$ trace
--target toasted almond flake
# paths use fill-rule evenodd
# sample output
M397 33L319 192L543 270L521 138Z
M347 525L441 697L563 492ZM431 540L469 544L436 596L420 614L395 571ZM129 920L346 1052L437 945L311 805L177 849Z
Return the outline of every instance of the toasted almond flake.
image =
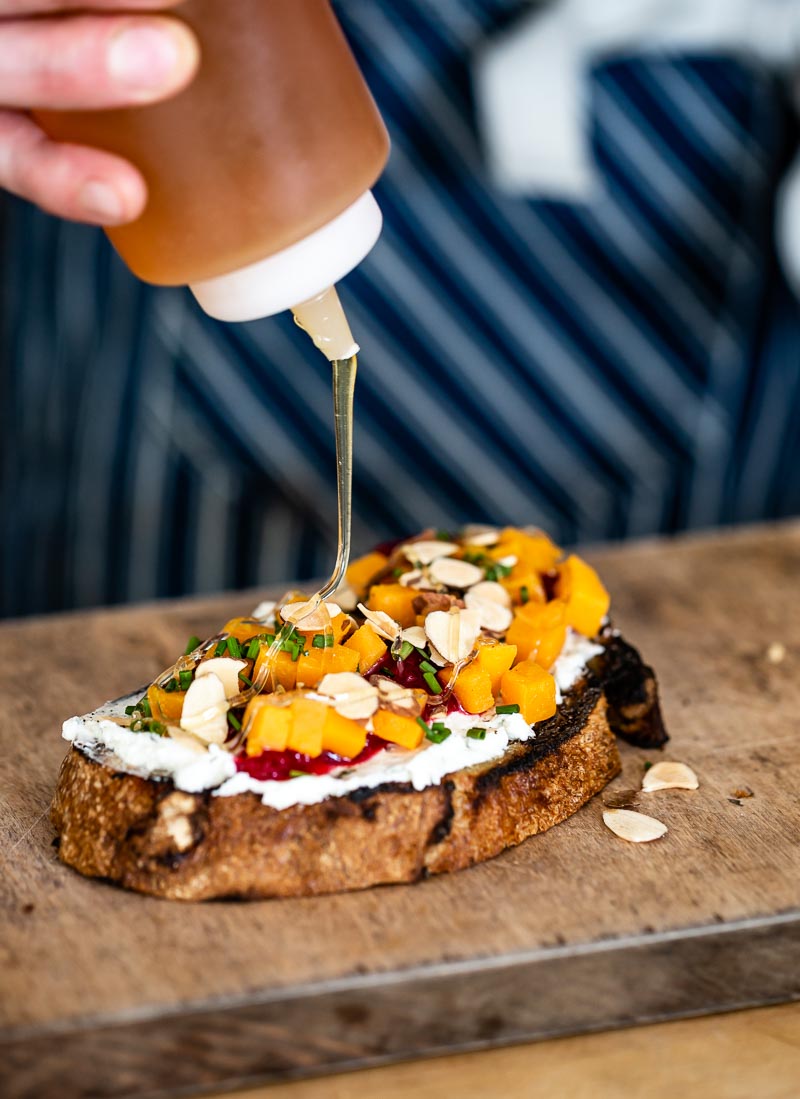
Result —
M400 550L412 564L425 566L438 559L450 556L456 552L459 548L458 544L435 540L422 540L416 542L403 545Z
M337 603L329 602L317 604L316 599L286 604L280 610L280 614L284 621L290 623L302 632L313 632L323 630L330 624L331 620L342 613L341 607Z
M262 601L254 610L251 617L265 623L274 621L274 614L277 602L269 600L267 601Z
M663 837L668 831L667 826L657 819L641 813L625 809L608 809L603 812L603 820L607 827L618 837L627 841L636 843L649 842Z
M428 575L435 581L452 588L463 590L483 580L484 575L483 570L468 562L450 558L443 558L433 562L428 569Z
M495 545L500 539L501 535L500 531L495 528L476 525L468 525L461 531L461 537L464 544L485 547Z
M511 595L501 584L495 581L481 581L470 588L464 598L468 608L470 605L470 599L476 598L490 600L506 607L511 607L512 603Z
M343 612L353 611L356 607L357 603L357 596L354 589L344 582L334 593L334 597ZM330 602L327 603L330 607Z
M766 651L766 658L767 662L773 665L779 665L785 660L787 653L786 647L783 643L775 641L770 644Z
M358 608L377 633L386 640L393 642L397 636L401 633L401 626L385 612L371 610L362 603L358 603Z
M328 673L323 677L316 689L316 693L332 700L333 708L342 716L357 720L368 719L378 709L379 695L377 688L357 673L350 672Z
M414 626L402 630L400 637L402 641L406 641L418 648L424 648L427 643L427 639L424 628L420 626Z
M393 710L411 712L415 716L421 713L422 707L415 691L382 676L374 676L374 684L379 693L379 705Z
M498 559L496 564L509 568L513 568L518 562L518 557L515 555L507 555Z
M229 708L223 683L217 675L210 673L193 680L186 693L183 703L180 725L183 730L208 743L223 744L227 737L228 729L226 715Z
M694 790L698 789L699 784L696 774L688 765L678 762L661 761L655 764L644 773L642 784L642 791L651 792L667 789L681 789Z
M238 679L238 673L246 668L247 664L245 660L237 660L227 657L215 657L198 664L195 673L195 679L211 674L216 675L222 682L226 698L230 699L239 693L243 686Z
M408 587L415 587L418 581L424 579L425 573L419 569L413 569L403 574L398 578L398 582L401 586Z
M473 596L471 589L465 595L465 602L468 609L476 611L479 617L481 627L493 633L503 633L508 630L513 620L513 614L511 609L494 600L477 597Z
M474 646L480 631L480 619L476 610L452 608L450 611L435 611L428 614L425 620L424 629L431 644L447 663L456 664L468 657Z

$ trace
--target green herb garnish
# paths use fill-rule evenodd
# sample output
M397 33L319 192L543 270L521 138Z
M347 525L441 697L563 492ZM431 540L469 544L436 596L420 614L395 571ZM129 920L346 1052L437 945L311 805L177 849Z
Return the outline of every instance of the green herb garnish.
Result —
M290 778L306 777L308 773L301 770L290 770L289 775Z
M442 693L442 687L435 675L431 672L426 672L422 675L432 694L438 694Z
M228 652L233 659L240 659L242 655L241 646L238 640L234 636L229 636L226 641L226 645Z
M487 730L481 727L473 727L467 730L466 735L469 739L483 740L485 739Z
M227 650L227 639L223 639L218 642L215 648L215 657L222 657Z
M451 730L445 724L438 722L434 722L426 734L428 740L434 743L440 743L447 739L451 734Z
M141 710L144 716L150 718L152 717L152 710L148 697L144 696L137 705L137 708Z
M137 707L130 705L125 707L125 712L124 710L126 716L132 716Z
M180 689L183 691L187 691L193 680L193 672L190 670L183 670L179 672L179 679Z
M529 590L527 586L523 585L520 589L520 596L522 604L526 604L529 602L530 598Z
M431 730L428 725L422 718L418 716L415 720L422 729L427 737Z
M201 639L195 635L193 635L189 638L183 655L190 655L201 643Z
M403 661L408 658L414 650L414 646L408 641L403 641L398 652L397 660Z
M427 660L422 660L420 663L420 669L423 673L428 672L435 675L438 670L434 665Z
M245 654L247 659L254 660L258 657L260 650L260 642L257 637L250 640Z
M502 705L496 706L496 712L498 715L518 713L520 712L520 707L516 704L509 704L507 705Z
M171 693L179 690L179 685L178 680L173 676L163 687L164 691Z
M238 678L244 682L247 686L251 688L253 687L253 683L244 672L240 671L238 674Z
M316 648L333 648L335 641L333 635L316 634L312 640L312 646Z
M242 726L240 721L232 711L228 711L227 715L227 719L229 723L233 728L237 732L241 731Z

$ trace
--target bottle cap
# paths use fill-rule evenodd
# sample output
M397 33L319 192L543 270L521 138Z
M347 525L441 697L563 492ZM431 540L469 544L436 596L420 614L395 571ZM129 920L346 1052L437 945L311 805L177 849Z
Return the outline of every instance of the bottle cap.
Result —
M248 321L275 314L317 297L357 266L376 243L382 227L382 215L371 191L367 191L335 218L301 240L266 258L226 274L190 284L190 289L205 312L217 319L227 321Z

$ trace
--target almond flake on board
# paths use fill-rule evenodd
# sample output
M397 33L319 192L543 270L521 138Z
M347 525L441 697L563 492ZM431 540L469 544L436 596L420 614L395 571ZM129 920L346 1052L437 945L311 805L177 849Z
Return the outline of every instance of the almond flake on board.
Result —
M180 725L183 730L208 743L224 744L228 733L227 712L229 708L223 683L217 675L210 673L193 680L186 693L183 703Z
M663 837L668 831L667 826L657 819L641 813L625 809L606 809L603 813L603 820L607 827L618 837L627 841L636 843L649 842Z
M406 544L399 549L414 566L425 566L440 558L451 556L459 549L458 544L435 540L424 540Z
M782 642L774 641L768 647L765 654L767 662L773 665L779 665L785 660L787 653L786 647Z
M392 642L401 634L401 626L385 612L369 610L363 603L359 603L358 608L373 628L378 635Z
M316 693L332 700L331 705L341 716L356 720L363 720L372 716L378 708L379 700L379 693L377 688L357 673L349 672L329 673L323 677L316 689Z
M424 626L426 634L431 644L444 659L448 663L456 664L466 659L472 651L480 631L480 617L477 611L453 608L449 611L434 611L427 615Z
M208 660L199 662L195 671L195 680L210 674L216 675L222 683L226 698L230 699L239 693L242 688L237 674L247 667L246 661L233 659L229 657L213 657Z
M484 576L483 570L468 562L450 558L443 558L435 561L429 566L428 573L431 579L448 587L464 590L480 582Z
M315 600L285 604L280 610L280 614L284 621L293 625L302 632L313 632L325 629L330 623L332 619L338 617L343 611L338 604L325 602L317 605Z
M678 762L662 761L655 764L645 772L642 781L642 789L645 793L668 789L677 789L696 790L700 786L695 772L685 764Z

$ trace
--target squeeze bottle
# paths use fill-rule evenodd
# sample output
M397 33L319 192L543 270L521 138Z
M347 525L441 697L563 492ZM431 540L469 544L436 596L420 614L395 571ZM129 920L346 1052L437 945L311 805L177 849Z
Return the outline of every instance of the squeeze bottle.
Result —
M251 320L292 308L328 358L344 358L356 351L332 285L362 261L379 237L382 216L370 190L386 163L389 145L386 130L328 0L188 0L173 13L191 25L201 45L201 66L192 84L165 103L126 109L36 112L41 126L55 139L96 146L126 157L142 171L150 191L145 211L134 223L105 230L122 258L140 279L160 285L188 284L204 311L227 322Z

